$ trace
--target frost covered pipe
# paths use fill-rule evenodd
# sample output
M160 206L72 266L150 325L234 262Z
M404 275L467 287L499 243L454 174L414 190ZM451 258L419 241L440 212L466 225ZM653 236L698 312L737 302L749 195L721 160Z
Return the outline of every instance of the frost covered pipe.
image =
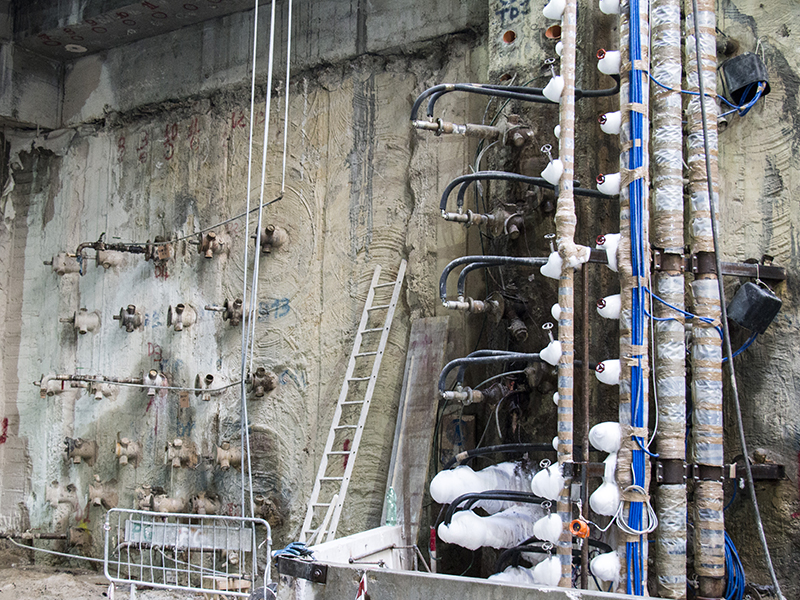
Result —
M682 81L680 10L680 0L653 0L651 7L651 70L653 77L670 89L654 85L652 92L652 151L653 195L652 242L665 256L672 255L681 258L684 246L684 225L682 100L680 92ZM658 302L651 304L654 317L666 319L654 322L655 340L653 373L659 413L659 430L656 440L660 460L683 464L686 458L685 332L683 315ZM656 514L660 523L654 548L657 592L658 597L680 600L686 598L686 554L687 534L686 525L687 503L685 481L660 484L657 490ZM679 309L684 309L684 276L679 265L677 269L654 271L654 284L657 295Z
M589 260L590 248L574 244L574 236L577 222L573 191L573 181L575 169L575 87L577 32L577 0L567 0L562 21L562 36L561 75L564 80L564 90L560 98L559 119L559 156L564 168L561 174L555 217L557 247L562 264L558 293L558 302L561 309L558 333L562 356L558 364L558 462L564 475L564 482L557 500L557 512L563 523L568 523L572 520L571 487L571 469L562 468L573 463L574 348L574 268ZM572 587L572 546L570 532L563 530L557 546L557 553L561 568L559 587Z
M620 99L621 117L620 140L620 242L618 250L618 269L620 278L621 310L619 324L620 345L621 369L619 391L619 420L622 431L622 442L617 461L617 482L620 489L625 490L634 483L645 489L649 489L649 473L647 457L634 440L634 436L645 444L648 440L648 380L649 364L646 323L643 310L645 276L649 268L649 217L647 195L649 184L649 124L648 120L649 84L647 73L649 69L649 28L647 5L643 0L622 0L620 7L620 40L622 77ZM647 535L632 535L619 531L618 540L622 566L618 592L641 594L646 592L647 580L648 548ZM641 494L622 493L622 518L636 530L642 526L645 509ZM636 567L628 574L626 566L629 561Z
M544 508L533 506L516 506L490 516L480 517L470 510L465 510L455 513L449 522L444 522L440 524L437 531L439 536L443 541L456 544L472 550L487 546L499 549L514 546L527 539L533 534L533 523L544 514Z
M724 527L722 482L715 472L723 466L723 438L721 340L714 326L697 319L692 328L692 395L694 403L692 452L695 463L711 468L706 480L699 481L696 486L694 512L695 536L695 569L699 577L699 595L711 598L722 597L724 590ZM688 133L686 157L688 167L691 244L693 252L715 252L709 198L713 199L718 212L718 195L716 189L709 190L708 178L716 187L718 180L717 107L710 82L716 81L716 21L714 0L698 0L697 22L700 34L701 62L706 90L705 110L707 115L709 154L706 166L701 99L699 94L698 61L695 39L695 16L692 0L684 0L685 21L686 89L697 94L689 97L685 111ZM717 276L713 273L696 274L692 287L695 314L717 322L721 315Z
M432 480L430 486L431 499L440 504L450 504L457 498L468 493L492 491L505 491L528 492L530 488L531 473L523 469L519 462L505 462L476 471L465 465L459 466L453 469L440 471ZM476 505L493 514L509 507L510 503L506 501L490 501L481 501Z

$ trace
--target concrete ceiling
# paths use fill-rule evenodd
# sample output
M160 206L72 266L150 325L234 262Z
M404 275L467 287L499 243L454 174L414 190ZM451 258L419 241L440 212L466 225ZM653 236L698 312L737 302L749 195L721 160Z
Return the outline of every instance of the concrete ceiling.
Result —
M254 0L16 0L14 4L14 35L16 43L30 50L53 59L64 61L161 34L200 22L253 8ZM259 4L265 4L270 0L259 0Z

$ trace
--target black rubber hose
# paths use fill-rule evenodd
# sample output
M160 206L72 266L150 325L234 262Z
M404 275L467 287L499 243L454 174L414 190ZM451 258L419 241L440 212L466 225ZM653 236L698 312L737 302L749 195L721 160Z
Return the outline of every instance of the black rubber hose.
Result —
M444 514L444 518L442 522L446 525L450 524L454 514L459 511L459 504L465 503L461 510L468 510L476 503L483 500L495 500L513 502L527 504L541 504L548 501L529 492L507 491L493 490L495 491L473 492L461 495L448 505L448 507Z
M491 364L508 361L542 362L538 353L509 353L507 354L488 356L482 356L466 358L461 358L450 361L444 368L440 374L438 385L438 390L441 395L445 390L445 383L447 375L454 369L463 365L487 364Z
M543 265L547 263L547 258L543 257L518 257L500 256L472 255L458 258L450 262L443 271L441 276L439 285L440 299L444 302L447 297L446 285L450 274L455 267L465 264L472 263L482 263L496 265L514 265L534 267Z
M543 88L531 88L523 86L506 86L490 84L458 83L456 84L441 84L431 87L420 94L413 104L411 114L411 121L417 120L419 109L426 98L430 97L427 109L427 116L432 118L436 101L446 93L457 91L521 100L521 101L552 104L558 104L543 96ZM617 74L611 76L615 81L615 86L611 88L593 90L575 89L575 99L604 97L617 94L620 89L620 78Z
M466 277L468 273L474 270L491 267L496 265L490 262L477 262L468 264L464 267L459 275L457 287L457 293L459 298L465 297L465 287Z
M458 466L470 458L480 456L497 453L515 453L538 452L556 452L553 448L551 444L521 444L508 444L482 447L462 452L454 456L444 465L443 470L451 469L454 466Z
M501 356L516 353L509 351L482 349L483 350L478 350L471 353L463 358L471 358L483 356ZM465 373L467 365L462 365L457 372L456 381L459 384L463 383Z
M499 555L494 568L494 573L500 573L508 566L514 563L508 559L523 552L540 553L546 553L550 551L543 548L544 543L535 538L530 538L521 544L505 550ZM597 548L603 552L611 552L612 548L607 544L596 539L588 538L587 541L591 547ZM572 551L573 556L580 556L580 548L573 548ZM531 543L539 545L530 545Z

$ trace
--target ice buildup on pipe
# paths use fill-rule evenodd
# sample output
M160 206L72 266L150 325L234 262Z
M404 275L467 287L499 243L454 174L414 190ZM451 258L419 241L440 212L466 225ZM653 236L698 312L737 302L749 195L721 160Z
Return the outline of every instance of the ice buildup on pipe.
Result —
M556 20L561 20L563 14L566 6L566 0L550 0L550 2L544 7L542 11L544 16L549 19Z
M558 138L560 138L560 134L561 128L560 130L560 125L556 125L554 128L553 132L555 137Z
M604 194L613 196L619 194L621 179L620 173L613 173L609 174L599 174L596 179L598 192L599 191Z
M556 390L553 395L553 401L556 406L558 406L560 399L560 395Z
M558 103L562 94L565 85L563 77L559 76L553 76L545 87L542 92L545 97L552 102Z
M558 586L561 576L561 562L559 557L555 556L550 556L533 568L533 578L535 582L540 585L552 587Z
M530 488L531 474L523 469L519 462L504 462L475 472L468 466L462 465L449 470L442 471L433 478L430 485L430 493L433 500L440 504L449 504L462 494L494 490L527 492ZM489 500L477 502L474 506L482 508L491 514L501 511L513 504L505 501Z
M611 135L619 135L621 128L621 111L613 111L601 115L598 119L601 129L605 133Z
M551 314L553 318L557 321L560 320L561 310L561 306L557 303L551 307Z
M540 351L539 355L542 360L553 366L557 365L562 355L561 341L557 340L552 340L545 348Z
M598 380L602 383L610 385L619 385L621 368L620 359L609 359L598 364L595 369L595 373Z
M547 166L541 173L541 177L553 185L558 185L563 171L563 162L559 159L554 159L549 162Z
M448 543L452 543L473 550L486 546L498 549L512 547L531 537L533 533L533 523L544 514L544 509L537 505L522 505L509 508L496 514L482 518L469 509L454 513L450 524L441 523L438 528L438 534L440 539Z
M601 49L597 51L598 65L598 70L602 73L608 75L617 75L620 73L621 57L620 51L608 51Z
M531 491L537 496L553 501L557 500L560 493L563 488L565 480L562 474L561 467L557 462L535 474L531 482Z
M607 266L613 271L618 272L617 254L620 238L620 234L607 234L599 235L596 239L596 248L605 250L607 258Z
M563 42L559 41L556 44L555 48L556 54L560 57L562 56L563 50Z
M534 536L539 539L544 541L548 541L553 544L557 544L563 530L564 524L560 516L555 512L538 520L534 523L533 532Z
M488 580L493 582L514 583L528 585L533 585L537 584L533 577L533 568L516 567L511 566L502 571L504 572L494 574L488 577ZM541 555L543 559L547 558L543 555Z
M608 453L614 453L618 452L621 446L621 428L618 422L603 422L592 427L589 433L589 440L592 446L598 450Z
M547 263L540 268L540 273L548 278L559 279L561 274L562 266L562 259L558 252L550 252Z
M614 516L619 508L620 500L620 492L616 483L615 474L617 459L616 453L610 453L605 462L603 482L589 498L589 503L592 510L599 514L606 516Z
M590 569L593 575L602 581L612 582L616 585L620 580L620 576L621 564L618 552L614 551L613 552L601 554L592 559L590 563Z
M558 450L558 446L559 440L558 436L555 436L552 441L552 445L555 451L556 450L557 451Z
M607 319L619 319L621 308L621 298L620 294L614 294L600 299L597 303L597 311L600 316Z
M599 5L600 11L607 15L619 14L620 8L619 4L619 0L599 0Z

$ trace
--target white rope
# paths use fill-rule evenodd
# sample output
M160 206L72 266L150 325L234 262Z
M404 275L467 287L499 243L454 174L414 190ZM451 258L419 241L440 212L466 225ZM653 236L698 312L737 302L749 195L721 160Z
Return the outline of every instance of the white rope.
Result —
M289 87L291 70L290 69L291 46L292 34L292 0L288 0L287 40L286 53L285 105L284 118L283 155L281 190L281 195L283 195L285 188L287 157L289 120Z

